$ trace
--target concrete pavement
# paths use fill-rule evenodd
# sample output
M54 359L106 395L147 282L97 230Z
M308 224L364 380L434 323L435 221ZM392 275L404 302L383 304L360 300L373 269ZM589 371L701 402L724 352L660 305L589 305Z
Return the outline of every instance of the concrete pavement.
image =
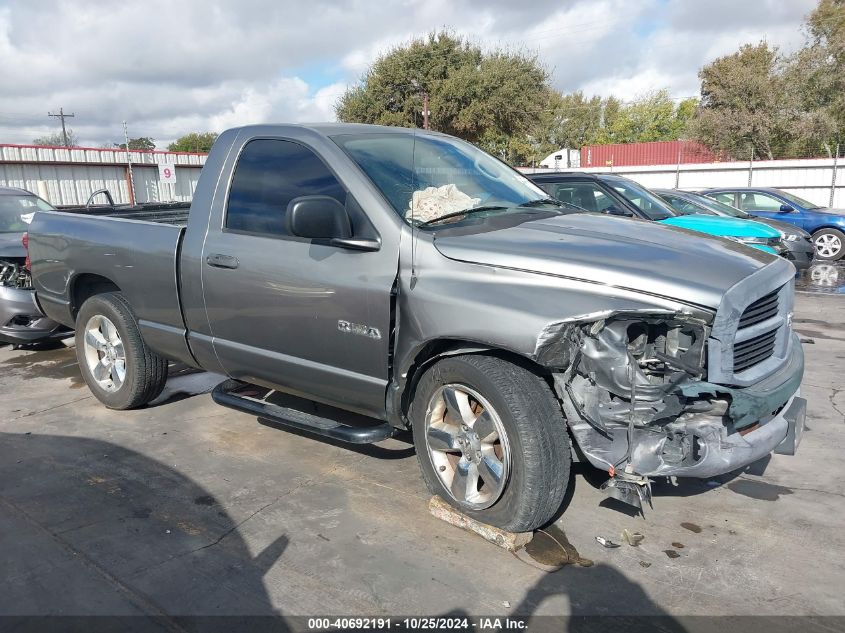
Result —
M248 415L215 406L207 392L220 377L182 371L172 378L157 405L131 412L108 411L91 396L78 374L73 349L0 352L0 614L303 615L468 614L845 615L841 584L845 558L845 493L839 484L845 465L845 303L841 296L798 295L794 327L803 336L807 365L802 394L809 399L808 428L796 457L775 456L717 480L655 484L654 510L635 518L600 493L596 471L578 471L569 505L559 524L581 556L594 560L593 567L570 566L550 575L529 566L505 551L431 517L412 446L402 438L353 449L279 430ZM619 542L625 527L646 535L639 548L602 549L594 539L598 534Z

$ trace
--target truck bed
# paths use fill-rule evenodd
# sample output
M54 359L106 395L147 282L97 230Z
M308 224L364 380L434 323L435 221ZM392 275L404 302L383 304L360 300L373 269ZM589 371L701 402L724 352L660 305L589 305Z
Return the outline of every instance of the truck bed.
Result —
M191 203L177 202L179 203L147 203L135 205L119 205L115 206L101 205L88 207L84 206L72 206L60 207L59 212L100 217L112 217L157 223L173 224L177 226L186 226Z
M105 215L93 215L81 212L40 212L35 214L30 229L29 251L38 299L44 313L51 318L69 327L75 327L76 312L94 287L106 287L122 293L133 307L145 339L154 350L164 348L188 362L191 357L185 341L185 327L180 306L177 262L188 214L188 208L152 210L117 210Z

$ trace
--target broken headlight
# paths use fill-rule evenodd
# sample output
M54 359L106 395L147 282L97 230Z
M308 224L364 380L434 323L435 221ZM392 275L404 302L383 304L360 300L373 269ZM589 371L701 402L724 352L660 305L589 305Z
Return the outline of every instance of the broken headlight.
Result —
M648 321L620 322L609 327L625 328L628 353L651 383L664 383L676 372L681 371L697 379L705 374L705 347L706 333L703 326L697 323L660 320L652 322Z
M581 329L582 339L575 362L562 376L566 391L574 406L595 428L606 429L608 424L616 423L644 425L660 419L671 419L681 412L684 403L675 386L685 381L700 379L705 373L705 342L709 333L704 322L681 315L618 315Z

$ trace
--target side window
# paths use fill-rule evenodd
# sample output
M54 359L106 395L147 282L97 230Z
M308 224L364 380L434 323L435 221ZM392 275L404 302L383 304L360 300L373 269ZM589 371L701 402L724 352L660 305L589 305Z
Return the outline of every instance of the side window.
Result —
M734 193L716 193L708 196L718 201L731 206L735 206L735 197Z
M756 193L740 193L740 208L744 210L778 211L782 205L781 201L773 197L764 194Z
M346 193L343 187L313 151L294 142L268 139L252 140L243 148L235 169L228 199L225 226L230 229L279 236L288 235L286 224L286 213L289 202L298 196L325 195L335 198L342 204L346 204Z
M608 196L596 185L589 183L570 182L568 183L542 184L543 188L555 198L563 202L568 203L589 211L602 211L613 205L613 200Z
M673 209L683 214L708 214L697 207L687 200L674 196L664 196L663 198L668 202Z

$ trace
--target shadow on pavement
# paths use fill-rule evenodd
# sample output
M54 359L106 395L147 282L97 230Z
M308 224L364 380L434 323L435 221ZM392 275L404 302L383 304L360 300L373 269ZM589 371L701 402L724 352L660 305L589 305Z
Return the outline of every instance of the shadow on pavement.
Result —
M208 491L167 465L111 443L85 438L49 435L0 433L0 587L0 613L9 616L78 616L77 620L19 620L16 631L49 630L60 624L64 630L115 630L115 618L121 630L236 630L243 626L252 630L286 630L288 625L273 607L263 581L266 572L280 561L289 543L283 534L254 556L239 532L239 525ZM606 564L584 569L565 569L559 573L543 575L512 613L530 617L549 597L567 595L572 613L569 630L582 630L582 615L595 625L602 623L591 616L624 613L629 632L637 622L627 616L665 616L638 585ZM560 630L560 617L539 618L532 630ZM661 617L662 630L684 630L669 624ZM91 622L90 616L112 616Z
M208 492L174 469L133 451L104 441L62 436L0 433L0 587L0 613L7 615L145 615L163 619L164 629L173 628L173 615L277 615L262 582L265 572L279 560L287 545L287 536L281 535L263 551L253 556L238 532L238 525Z
M671 616L649 598L641 586L610 566L601 563L588 568L567 567L559 572L545 575L527 592L524 598L514 609L512 615L525 617L534 615L545 600L564 595L569 603L570 612L567 629L570 633L585 631L624 631L628 633L643 631L681 632L686 630L680 621ZM564 631L559 619L539 616L531 620L528 625L528 630L541 632Z

